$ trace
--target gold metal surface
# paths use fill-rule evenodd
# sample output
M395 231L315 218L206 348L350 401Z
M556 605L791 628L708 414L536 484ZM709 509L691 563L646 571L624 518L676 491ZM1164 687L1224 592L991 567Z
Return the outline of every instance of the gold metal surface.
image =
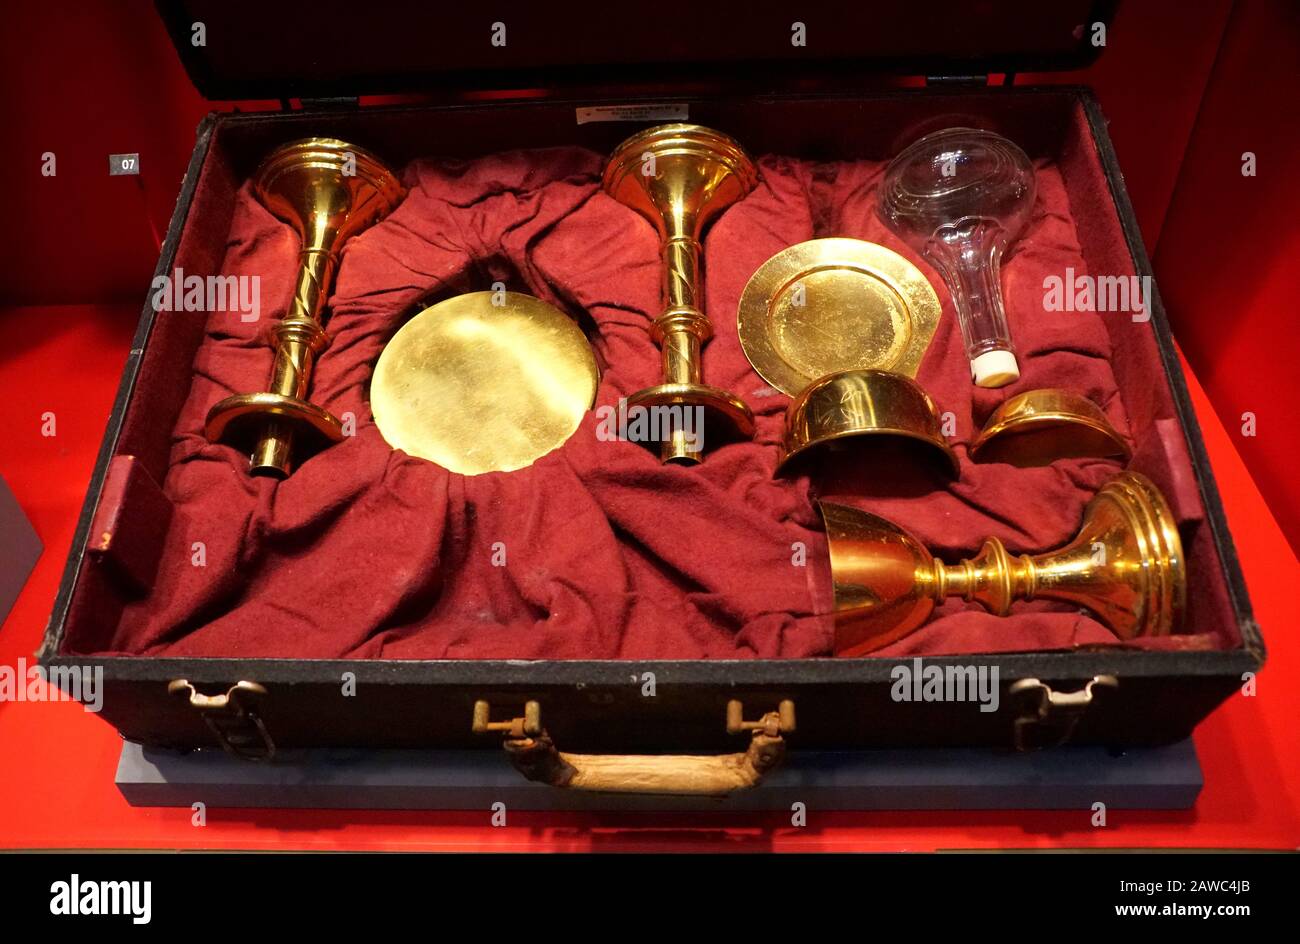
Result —
M857 239L827 238L808 241L787 248L768 259L749 280L738 306L738 328L741 344L754 369L773 387L793 396L826 374L852 369L880 369L914 377L935 332L941 311L937 293L921 271L900 255L880 245Z
M396 178L373 154L345 142L328 138L309 138L283 145L266 158L256 173L252 191L273 215L292 226L301 242L298 278L289 313L274 326L276 352L267 392L232 396L210 409L204 432L210 441L233 439L250 444L250 473L283 477L291 471L294 451L342 440L342 426L333 415L306 400L314 360L329 343L324 327L326 305L344 242L390 214L406 193Z
M826 526L835 599L835 655L856 656L873 652L913 632L929 619L936 605L951 595L978 603L997 616L1007 615L1014 600L1051 599L1086 608L1122 640L1178 632L1186 594L1185 563L1175 520L1163 496L1152 482L1138 473L1124 472L1106 484L1087 506L1079 535L1063 549L1036 556L1009 554L999 540L989 537L976 557L950 566L931 556L918 540L891 522L851 507L827 502L819 505Z
M786 414L783 452L777 467L777 474L790 471L794 459L828 444L856 437L893 436L924 445L940 454L954 477L958 474L958 459L942 433L939 413L933 401L915 381L900 374L881 370L847 370L828 375L811 384L790 403Z
M753 414L739 397L701 382L700 350L712 335L712 325L701 309L700 267L702 230L720 213L752 191L757 181L757 169L738 143L722 133L696 125L670 124L646 129L623 142L614 152L604 172L603 187L611 197L635 210L655 227L662 245L664 311L653 323L650 333L661 349L663 384L642 391L629 398L629 407L700 406L709 418L709 429L721 437L750 437L753 433ZM695 463L702 460L702 446L684 431L676 428L659 446L663 462Z
M974 461L1007 463L1022 467L1046 465L1057 459L1088 457L1121 457L1126 461L1130 455L1130 448L1098 406L1085 397L1058 389L1045 388L1028 391L1010 398L996 409L971 445L970 454Z
M597 364L585 335L572 319L556 308L528 294L484 292L454 296L418 313L393 336L378 359L371 384L370 401L377 426L389 445L464 475L521 469L563 444L573 433L594 401L598 380Z

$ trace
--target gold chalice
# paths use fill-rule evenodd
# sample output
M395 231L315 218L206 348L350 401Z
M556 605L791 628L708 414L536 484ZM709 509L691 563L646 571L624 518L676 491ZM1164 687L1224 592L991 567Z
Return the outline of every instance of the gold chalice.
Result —
M603 187L613 198L637 211L655 227L662 243L664 312L653 322L650 333L662 351L663 383L636 393L628 401L628 408L702 409L711 428L724 436L751 437L754 429L752 411L737 395L702 383L700 355L702 345L712 336L712 325L700 307L701 236L706 226L720 213L752 191L757 181L756 167L737 142L722 133L692 124L669 124L648 129L624 141L613 153L604 173ZM675 424L659 447L663 462L695 463L702 460L702 444Z
M1066 547L1039 556L1011 555L997 538L988 538L976 557L950 566L931 556L917 539L889 521L848 506L822 501L819 506L826 526L834 591L836 656L859 656L875 651L913 632L928 620L937 604L952 595L978 603L997 616L1008 615L1014 600L1052 599L1084 607L1121 639L1177 633L1185 602L1186 587L1184 554L1171 510L1154 483L1138 473L1124 472L1106 484L1088 504L1079 534Z
M283 145L266 158L257 172L252 191L271 213L293 227L301 242L297 283L289 313L274 326L276 349L268 391L232 396L213 406L206 419L205 436L213 442L229 439L245 442L250 448L250 474L284 477L290 473L295 445L306 448L341 441L343 426L332 414L306 399L314 360L330 341L324 327L325 309L344 242L387 216L406 194L395 175L375 156L358 147L332 138L310 138Z

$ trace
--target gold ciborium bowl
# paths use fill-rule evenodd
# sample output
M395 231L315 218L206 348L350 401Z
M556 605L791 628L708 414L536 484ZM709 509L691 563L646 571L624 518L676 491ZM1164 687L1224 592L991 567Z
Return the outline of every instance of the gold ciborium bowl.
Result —
M1132 453L1125 440L1113 426L1102 409L1086 397L1060 389L1044 388L1027 391L1009 398L992 413L979 434L971 444L969 453L973 462L1001 462L1023 467L1047 465L1058 459L1093 457L1111 457L1127 460Z
M812 383L793 400L787 409L782 453L777 466L777 474L792 471L800 457L849 440L888 437L910 443L940 459L948 472L958 475L958 459L943 434L941 420L934 402L916 382L902 374L876 369L854 370L832 373Z

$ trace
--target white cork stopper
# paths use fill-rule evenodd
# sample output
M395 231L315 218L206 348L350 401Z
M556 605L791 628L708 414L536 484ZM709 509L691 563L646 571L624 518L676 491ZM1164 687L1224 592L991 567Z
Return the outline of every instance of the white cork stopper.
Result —
M1009 351L1001 350L993 350L980 355L970 362L975 385L984 388L1002 387L1013 382L1019 378L1018 364L1015 355Z

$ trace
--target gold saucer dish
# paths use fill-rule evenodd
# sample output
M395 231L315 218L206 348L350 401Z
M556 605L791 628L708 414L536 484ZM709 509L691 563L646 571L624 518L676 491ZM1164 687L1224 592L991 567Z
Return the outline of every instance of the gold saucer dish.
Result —
M914 378L935 332L942 309L936 292L921 271L901 255L875 243L849 238L823 238L800 243L771 256L750 278L740 300L737 317L740 342L755 371L774 388L793 396L827 374L854 369L880 369Z

